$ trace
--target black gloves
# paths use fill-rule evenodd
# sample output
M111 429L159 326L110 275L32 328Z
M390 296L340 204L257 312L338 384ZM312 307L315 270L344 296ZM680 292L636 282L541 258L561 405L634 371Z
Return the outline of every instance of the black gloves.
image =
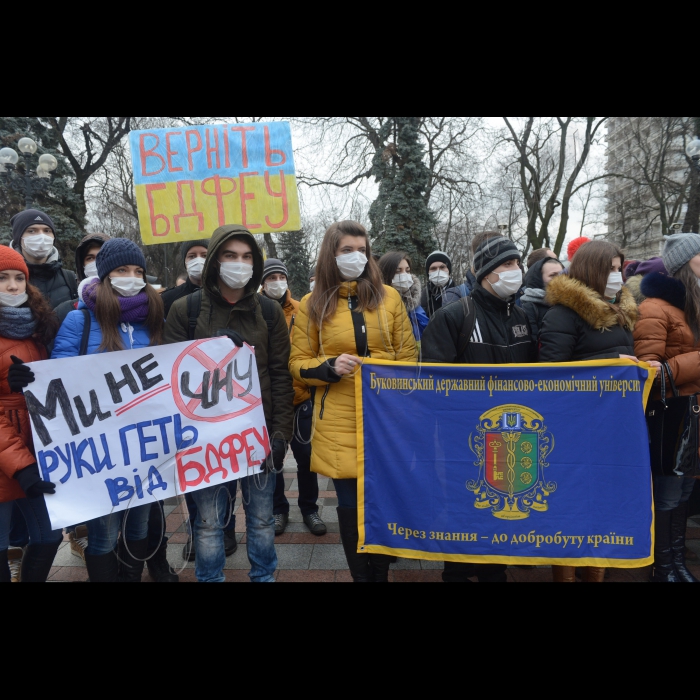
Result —
M54 495L56 492L56 486L52 483L42 481L37 464L34 464L16 473L14 477L28 498L32 499L47 495Z
M29 367L26 366L24 362L15 356L11 356L12 364L9 370L8 377L9 385L12 393L20 393L32 383L35 381L35 376Z
M272 447L271 454L266 461L264 465L265 472L269 474L274 469L277 474L283 471L288 445L285 440L276 439L272 441Z
M246 341L236 332L228 329L222 329L217 331L214 337L227 337L232 340L236 347L242 348Z

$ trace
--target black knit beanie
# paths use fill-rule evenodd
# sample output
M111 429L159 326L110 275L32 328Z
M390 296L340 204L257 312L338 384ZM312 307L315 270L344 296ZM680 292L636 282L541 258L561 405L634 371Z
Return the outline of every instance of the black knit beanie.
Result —
M113 271L121 266L132 265L142 267L145 271L147 267L146 260L141 250L135 243L128 239L120 238L118 239L113 239L105 243L97 256L96 261L99 277L102 281Z
M198 240L183 242L181 252L183 264L186 268L186 259L188 254L193 247L203 247L209 249L210 240L206 239L207 240Z
M474 268L476 272L477 283L481 284L484 279L502 265L511 260L521 260L521 254L513 242L506 238L494 238L486 241L479 247L475 255L474 262Z
M441 251L435 251L427 258L426 263L426 275L429 276L431 266L437 262L443 262L448 268L451 275L452 272L452 262L448 255Z
M56 232L55 225L49 216L43 212L35 209L30 209L19 213L11 219L12 233L12 239L15 250L21 251L21 242L22 236L27 229L33 225L45 225L51 228L55 236Z

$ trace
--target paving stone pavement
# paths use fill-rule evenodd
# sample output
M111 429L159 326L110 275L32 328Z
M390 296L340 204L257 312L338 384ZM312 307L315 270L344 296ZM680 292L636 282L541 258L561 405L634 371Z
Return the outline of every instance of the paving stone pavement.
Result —
M329 534L321 539L311 535L305 526L297 502L299 496L295 462L290 453L285 466L286 488L291 507L290 525L285 535L275 540L279 563L276 579L278 583L352 583L340 539L336 509L338 504L332 480L319 477L320 497L320 514L328 526ZM187 517L184 499L169 501L165 508L167 535L170 539L168 558L173 568L179 572L181 582L195 582L194 565L185 562L182 557L184 545L188 539L186 527ZM394 583L437 583L442 581L442 563L399 560L390 573L390 581ZM237 538L240 546L237 554L227 560L226 581L234 583L249 582L248 573L250 568L245 549L246 535L245 518L240 497L235 508ZM84 563L72 554L67 539L58 552L49 582L86 582L88 577ZM516 583L551 583L551 570L547 568L524 569L512 568L508 570L509 581ZM690 563L691 570L700 579L700 518L689 522L688 545L698 558ZM633 570L609 570L608 581L616 583L645 582L649 580L650 569ZM143 582L153 582L146 570Z

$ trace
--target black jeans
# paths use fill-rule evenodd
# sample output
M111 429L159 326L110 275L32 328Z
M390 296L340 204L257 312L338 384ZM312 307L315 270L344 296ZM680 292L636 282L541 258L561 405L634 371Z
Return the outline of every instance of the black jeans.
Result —
M318 478L316 474L311 472L311 462L312 450L311 443L313 420L313 401L308 401L295 408L294 435L291 448L298 465L299 505L303 517L318 513L318 501L319 495ZM274 498L274 515L287 515L290 511L290 506L285 494L285 480L284 473L279 473L277 477L276 488Z

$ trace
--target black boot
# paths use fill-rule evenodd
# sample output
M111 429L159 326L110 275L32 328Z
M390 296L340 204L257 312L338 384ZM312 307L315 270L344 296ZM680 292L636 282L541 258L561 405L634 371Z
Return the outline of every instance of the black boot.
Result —
M5 551L0 551L0 583L11 583L11 575L8 562L8 554L7 550L3 550Z
M372 582L372 571L370 565L370 555L362 554L357 553L359 539L358 522L358 509L337 508L339 521L341 538L344 549L351 574L355 583L368 583Z
M89 576L90 583L96 584L99 583L114 583L118 582L119 565L117 557L115 552L111 552L105 555L97 556L88 555L87 551L85 560Z
M672 512L668 511L656 512L656 538L655 561L651 583L679 583L680 581L676 573L673 561L673 556L671 530Z
M372 574L372 579L374 583L389 583L389 573L394 558L382 555L370 555L370 566Z
M26 550L22 560L21 571L21 581L24 583L46 583L58 551L60 543L45 545L30 545Z
M147 563L148 570L151 577L156 583L179 583L179 577L170 566L167 557L168 538L164 538L161 545L155 553L149 552L150 558Z
M146 539L136 542L126 542L124 547L120 551L120 555L122 560L119 577L119 581L123 583L141 583L148 551L148 540Z
M673 563L677 578L682 583L700 583L687 568L686 557L686 541L689 513L689 503L684 503L671 513L671 535L673 555Z

